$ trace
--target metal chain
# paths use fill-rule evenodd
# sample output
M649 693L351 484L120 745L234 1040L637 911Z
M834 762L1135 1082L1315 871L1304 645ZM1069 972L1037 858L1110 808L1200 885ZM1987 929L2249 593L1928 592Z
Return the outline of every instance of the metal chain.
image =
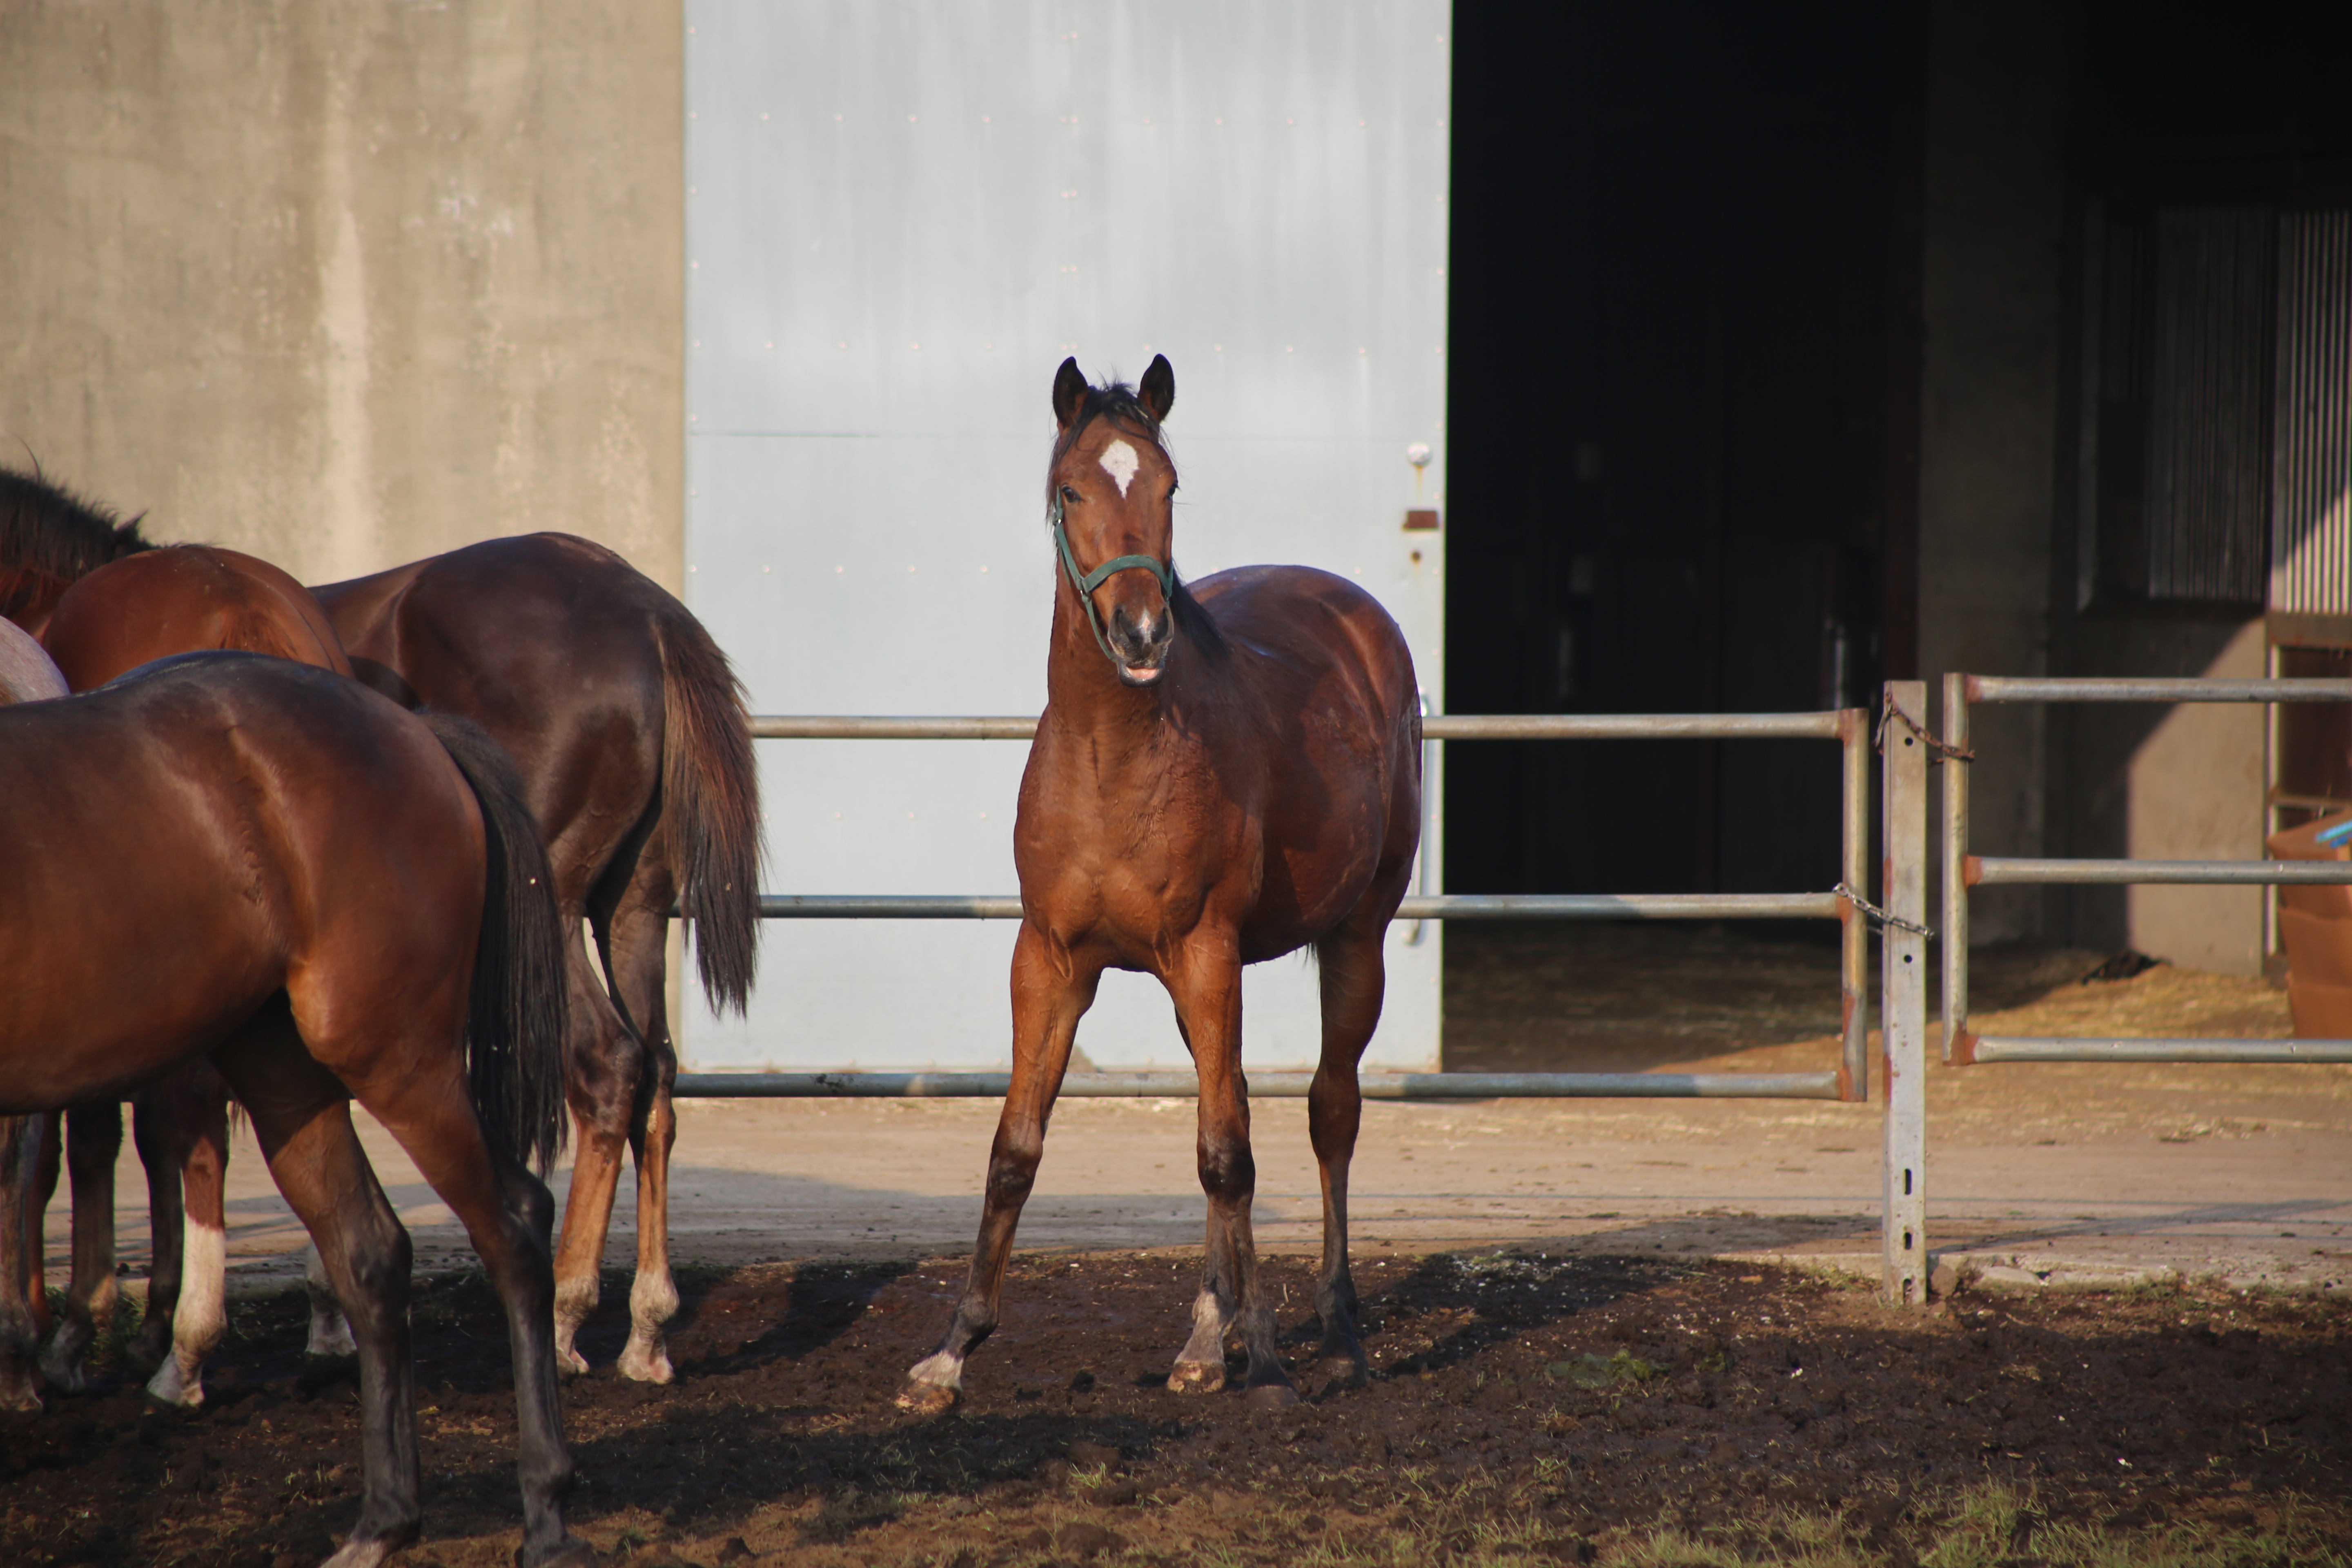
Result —
M1954 746L1937 739L1902 710L1889 692L1885 697L1882 716L1874 735L1874 745L1883 753L1885 747L1885 733L1890 723L1897 720L1934 753L1938 761L1948 758L1967 762L1975 761L1975 752L1968 748Z
M1841 880L1832 890L1832 895L1844 898L1860 911L1883 928L1891 927L1933 940L1936 934L1932 928L1906 920L1874 905Z

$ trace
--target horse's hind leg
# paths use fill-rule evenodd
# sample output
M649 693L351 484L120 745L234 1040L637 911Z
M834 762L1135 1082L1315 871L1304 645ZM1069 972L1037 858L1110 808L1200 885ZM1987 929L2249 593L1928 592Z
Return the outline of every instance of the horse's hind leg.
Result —
M642 1047L614 1009L586 955L576 919L566 921L565 958L569 1029L565 1056L565 1092L574 1125L573 1164L554 1268L557 1281L552 1320L559 1368L566 1373L585 1373L589 1363L572 1347L577 1330L597 1304L609 1225L642 1068Z
M277 1185L313 1237L360 1345L363 1497L358 1521L328 1568L371 1568L418 1534L421 1521L419 1450L408 1317L411 1245L369 1167L352 1126L344 1087L307 1054L281 1006L268 1013L215 1057L247 1111Z
M178 1156L177 1173L184 1199L181 1258L170 1327L170 1349L147 1384L147 1393L161 1403L194 1410L204 1403L203 1364L226 1331L225 1183L228 1151L227 1086L210 1064L197 1063L173 1081L169 1115L175 1124L171 1142Z
M43 1376L59 1392L78 1394L87 1388L86 1353L111 1323L119 1300L114 1240L115 1166L121 1152L122 1131L120 1103L108 1100L72 1106L65 1116L65 1152L72 1195L72 1265L64 1316L39 1359Z
M561 1504L572 1483L572 1464L562 1436L553 1346L554 1285L549 1240L554 1205L548 1189L512 1158L492 1151L477 1117L460 1057L452 1049L435 1062L413 1061L351 1080L359 1100L398 1141L435 1191L463 1223L507 1313L519 1426L519 1470L525 1518L521 1563L527 1568L593 1562L593 1552L564 1528ZM355 1316L352 1326L366 1346L365 1331Z
M637 1173L636 1265L630 1295L632 1329L618 1366L624 1375L635 1380L667 1384L673 1376L663 1329L680 1305L668 1258L667 1218L670 1160L677 1130L672 1098L677 1062L667 1022L666 970L668 911L675 900L674 879L658 855L642 855L627 892L604 928L605 961L622 1013L642 1044L641 1065L628 1134Z
M1297 1396L1279 1357L1273 1310L1256 1265L1251 1218L1255 1179L1248 1110L1241 1067L1241 966L1237 951L1228 942L1210 950L1198 932L1182 968L1167 978L1187 1044L1193 1056L1200 1086L1196 1154L1201 1183L1208 1200L1204 1273L1193 1311L1194 1327L1167 1381L1171 1392L1213 1392L1224 1385L1224 1340L1230 1328L1239 1327L1249 1359L1244 1382L1253 1405L1295 1405Z
M33 1380L31 1363L39 1331L31 1309L32 1260L42 1242L35 1228L35 1203L40 1184L43 1147L49 1136L47 1115L0 1116L0 1410L38 1412L43 1406Z
M151 1373L160 1369L171 1355L173 1330L182 1288L184 1216L181 1175L185 1142L184 1127L176 1113L179 1075L139 1091L132 1100L132 1135L148 1182L151 1257L145 1310L139 1331L126 1350L133 1364Z
M996 1326L1004 1274L1021 1210L1032 1190L1050 1116L1070 1055L1078 1022L1095 997L1101 965L1056 948L1025 921L1018 936L1012 968L1013 1040L1012 1077L991 1154L981 1226L967 1281L949 1326L934 1352L914 1367L896 1403L904 1409L929 1415L950 1408L958 1397L965 1358Z
M1359 1303L1349 1264L1348 1199L1349 1168L1360 1122L1361 1100L1357 1067L1378 1023L1385 991L1384 931L1342 928L1318 943L1322 1024L1321 1057L1309 1093L1309 1132L1320 1172L1323 1205L1323 1253L1316 1301L1323 1332L1318 1356L1321 1373L1335 1384L1352 1385L1364 1382L1369 1369L1357 1335Z

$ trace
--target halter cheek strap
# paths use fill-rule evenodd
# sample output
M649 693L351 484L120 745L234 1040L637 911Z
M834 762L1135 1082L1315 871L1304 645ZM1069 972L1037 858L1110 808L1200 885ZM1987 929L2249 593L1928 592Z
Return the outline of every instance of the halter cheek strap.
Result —
M1153 557L1133 554L1118 556L1085 574L1078 567L1066 537L1064 505L1057 489L1052 500L1051 516L1054 538L1063 569L1078 594L1095 637L1106 658L1117 665L1120 662L1108 644L1100 617L1091 595L1093 592L1116 573L1126 570L1145 570L1151 574L1162 589L1163 597L1172 608L1173 577L1171 566Z

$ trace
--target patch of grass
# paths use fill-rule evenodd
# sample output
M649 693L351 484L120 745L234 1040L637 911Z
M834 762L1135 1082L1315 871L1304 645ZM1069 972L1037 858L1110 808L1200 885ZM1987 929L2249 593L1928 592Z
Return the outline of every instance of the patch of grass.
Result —
M1589 1352L1575 1359L1552 1363L1546 1369L1549 1377L1579 1387L1595 1389L1646 1382L1659 1375L1657 1367L1622 1349L1605 1359Z
M1891 1528L1870 1529L1850 1510L1766 1509L1737 1524L1702 1526L1684 1519L1614 1534L1602 1542L1600 1560L1612 1568L1744 1568L1766 1563L1795 1568L1865 1568L1916 1563L1921 1568L2352 1568L2352 1550L2335 1538L2330 1522L2290 1501L2252 1529L2184 1523L2156 1526L2051 1521L2032 1492L1995 1482L1931 1500L1916 1500Z

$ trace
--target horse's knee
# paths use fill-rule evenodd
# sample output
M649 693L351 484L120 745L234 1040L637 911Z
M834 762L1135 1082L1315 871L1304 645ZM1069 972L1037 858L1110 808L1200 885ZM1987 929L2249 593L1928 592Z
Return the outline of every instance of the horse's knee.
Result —
M986 1197L990 1203L1024 1202L1030 1194L1043 1153L1043 1130L1026 1129L1016 1131L1001 1131L992 1150L987 1179Z
M1231 1138L1202 1142L1198 1152L1199 1179L1205 1194L1213 1200L1230 1202L1246 1198L1255 1192L1255 1161L1247 1142Z

